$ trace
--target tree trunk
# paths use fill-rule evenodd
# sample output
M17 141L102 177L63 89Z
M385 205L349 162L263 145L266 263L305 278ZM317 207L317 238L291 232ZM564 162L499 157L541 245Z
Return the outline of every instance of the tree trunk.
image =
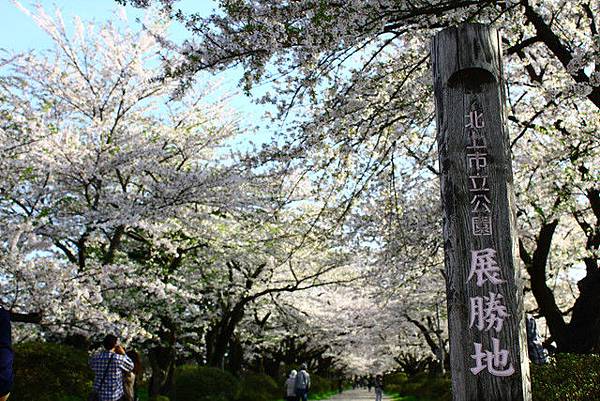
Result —
M171 396L174 389L173 372L175 365L175 350L171 347L164 347L159 346L149 350L149 358L152 371L152 375L149 382L149 391L150 399L154 400L158 395Z
M157 396L161 395L170 397L172 401L175 401L175 378L174 374L176 357L175 345L175 337L173 331L169 331L161 335L161 339L165 343L149 349L149 357L152 373L149 383L149 395L151 400L155 400Z
M520 242L520 253L531 279L532 292L540 309L540 313L545 319L550 331L551 337L557 344L557 352L587 353L600 351L600 295L600 269L598 265L598 261L593 252L598 250L600 246L600 191L593 188L588 190L586 194L596 220L593 226L576 213L575 217L587 238L586 249L590 254L582 259L586 268L586 276L577 283L580 293L573 308L570 322L567 324L557 304L553 293L546 283L546 273L548 256L550 252L553 235L558 224L558 220L543 224L536 239L536 247L532 257Z
M587 191L586 195L596 220L595 224L586 221L576 213L575 217L587 238L586 245L587 254L583 259L586 269L586 276L578 282L580 294L575 303L569 325L569 341L561 349L567 352L584 353L596 352L600 351L600 268L598 261L597 253L600 248L600 190L592 188Z
M558 345L558 352L590 353L600 351L600 272L597 271L587 274L587 276L578 282L578 286L580 294L575 303L572 314L571 320L568 326L568 340Z
M527 251L522 241L520 241L520 256L525 264L526 269L530 276L530 283L532 292L540 310L540 314L545 318L548 327L553 338L559 345L564 344L568 337L567 328L563 315L557 304L553 293L546 283L546 267L554 233L559 221L554 220L542 225L536 239L536 246L532 257Z
M236 327L240 323L244 316L246 301L242 300L229 312L225 312L223 318L206 334L207 352L207 362L208 366L216 367L222 369L225 367L225 358L234 335Z
M242 345L235 334L231 339L229 346L229 356L227 359L227 363L226 367L228 371L236 375L240 373L242 369L243 359L243 353L244 351Z

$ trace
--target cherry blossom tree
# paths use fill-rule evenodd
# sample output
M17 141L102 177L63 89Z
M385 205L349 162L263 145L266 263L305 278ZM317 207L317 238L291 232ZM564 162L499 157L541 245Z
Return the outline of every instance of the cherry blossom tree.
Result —
M152 31L130 32L118 21L95 27L75 20L75 35L70 35L59 12L53 18L40 7L31 17L52 37L56 48L42 54L25 54L5 59L2 92L5 122L0 134L14 145L3 147L0 206L3 250L2 303L17 313L40 313L40 336L92 335L109 331L147 350L152 370L151 395L169 393L177 358L195 358L210 365L235 367L240 354L243 359L256 348L239 340L251 337L255 317L272 315L269 299L355 279L351 271L339 272L352 261L346 251L314 221L321 209L302 203L298 184L269 171L258 174L236 160L226 145L237 133L235 122L225 117L229 112L221 102L207 103L211 88L190 91L180 98L171 97L178 80L161 76L160 54L168 58L157 38L166 28L159 18L145 22ZM295 197L281 198L281 185L296 187ZM29 327L22 335L34 333Z
M394 200L380 188L399 188L402 181L421 183L435 178L431 77L428 66L429 44L435 30L463 22L493 23L503 28L513 153L515 165L519 214L521 255L530 279L528 287L535 298L538 312L545 318L551 337L561 351L588 352L598 348L600 276L598 256L600 226L598 176L599 156L597 144L600 100L598 4L586 1L442 1L414 2L380 1L326 2L309 0L296 2L262 1L221 1L221 12L208 16L181 13L175 0L156 1L174 18L186 22L192 36L179 48L187 61L170 63L165 73L185 77L191 81L197 72L220 70L240 64L245 72L241 82L248 91L262 82L274 81L274 91L257 100L274 103L278 111L274 118L288 127L287 135L262 153L260 161L283 160L286 168L298 166L300 159L314 184L314 195L327 205L337 205L333 221L345 222L351 210L367 198L380 205L394 205ZM572 313L560 306L564 303L548 282L553 277L569 280L565 270L585 265L585 277L578 282ZM121 0L141 7L153 1Z
M159 79L161 46L155 37L145 32L126 31L117 21L98 27L75 20L75 34L69 35L59 13L52 17L39 7L32 18L54 40L55 48L42 54L26 54L9 57L3 61L2 97L3 103L1 199L0 217L3 227L3 255L7 268L2 277L8 285L3 286L2 303L24 316L30 313L41 314L43 327L56 333L79 334L108 330L120 332L123 338L150 337L158 334L151 326L153 315L121 313L136 305L136 300L123 297L126 290L134 287L139 295L155 294L155 300L195 298L184 283L177 286L166 282L155 271L140 275L139 265L126 254L124 241L143 241L137 232L145 232L158 241L169 231L170 223L193 210L196 217L209 216L216 211L235 211L250 203L247 195L251 186L248 173L227 160L226 141L236 134L235 121L225 118L227 110L223 103L202 101L212 89L207 88L177 100L169 98L175 81ZM147 23L159 31L167 28L163 22L152 19ZM253 198L251 204L256 205L260 200Z

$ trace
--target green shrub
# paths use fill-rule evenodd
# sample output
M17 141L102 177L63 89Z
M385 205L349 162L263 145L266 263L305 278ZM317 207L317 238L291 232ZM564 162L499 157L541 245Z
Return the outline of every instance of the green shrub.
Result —
M147 383L141 383L141 388L138 389L138 394L140 401L149 401L149 397ZM156 401L170 401L168 397L163 395L159 395L153 400Z
M192 365L184 365L177 368L176 373L176 392L178 401L233 401L236 397L238 393L239 383L237 379L229 373L216 368Z
M390 394L398 394L404 397L408 400L412 397L415 399L433 401L449 401L452 399L451 392L451 382L449 378L445 377L431 376L426 373L419 373L409 377L401 373L397 373L387 376L384 380L384 390Z
M437 377L433 378L428 378L420 382L423 384L415 391L414 395L426 399L438 401L449 401L452 399L451 392L451 380L447 378L441 377Z
M335 381L331 380L313 374L310 376L311 380L311 386L310 393L313 394L321 393L325 393L337 390L337 385Z
M314 392L309 394L309 400L328 400L334 396L338 394L338 392L336 391L327 391L329 392L318 393L314 393Z
M384 383L384 391L387 393L393 394L398 393L398 395L401 391L402 386L399 384L391 383L393 384L388 384Z
M252 374L243 378L241 382L241 387L237 401L271 401L281 399L284 394L283 385L278 386L274 379L267 375L263 374Z
M546 365L531 365L532 385L532 391L533 401L600 401L600 355L593 355L558 354ZM393 394L399 394L403 396L414 396L418 399L434 401L451 401L451 383L449 379L438 377L429 377L423 374L419 374L408 378L405 382L401 379L386 376L384 383L386 392Z
M31 342L15 345L15 385L11 393L10 400L29 401L44 401L77 400L86 399L91 389L93 374L88 365L88 354L84 351L63 345L48 343Z
M385 376L383 380L385 386L392 385L400 385L404 383L408 380L408 376L404 373L403 372L400 372L391 374Z
M548 364L542 365L537 365L531 364L532 382L532 393L534 401L556 401L560 400L579 401L596 401L600 400L600 355L595 355L557 354Z

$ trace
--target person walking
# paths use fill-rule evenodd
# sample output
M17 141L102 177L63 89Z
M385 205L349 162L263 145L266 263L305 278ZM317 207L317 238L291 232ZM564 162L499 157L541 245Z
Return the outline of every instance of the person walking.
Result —
M134 363L126 354L122 346L118 344L118 338L110 334L105 336L103 343L104 350L90 358L89 364L95 375L93 386L93 392L89 399L96 401L125 401L124 382L124 373L131 372L134 368Z
M285 383L285 390L286 398L285 396L286 401L297 401L298 399L296 395L296 390L295 388L297 372L296 370L291 370L291 371Z
M300 367L300 371L297 373L295 383L295 391L296 395L300 401L308 401L308 393L310 389L311 382L309 373L307 371L307 366L304 362Z
M138 384L141 380L143 371L140 356L138 352L134 350L129 350L126 354L132 361L134 365L133 371L124 373L124 399L127 401L139 401L138 392Z
M376 398L374 399L377 401L382 401L383 391L383 379L381 375L376 375L374 382L375 394Z
M8 398L13 385L13 358L11 328L10 313L0 306L0 401L6 401Z

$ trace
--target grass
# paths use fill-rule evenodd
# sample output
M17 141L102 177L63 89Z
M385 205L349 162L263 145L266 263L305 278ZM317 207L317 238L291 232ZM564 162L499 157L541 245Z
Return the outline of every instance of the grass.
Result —
M387 393L385 394L393 400L391 401L426 401L428 400L411 395L409 395L403 396L396 393Z

